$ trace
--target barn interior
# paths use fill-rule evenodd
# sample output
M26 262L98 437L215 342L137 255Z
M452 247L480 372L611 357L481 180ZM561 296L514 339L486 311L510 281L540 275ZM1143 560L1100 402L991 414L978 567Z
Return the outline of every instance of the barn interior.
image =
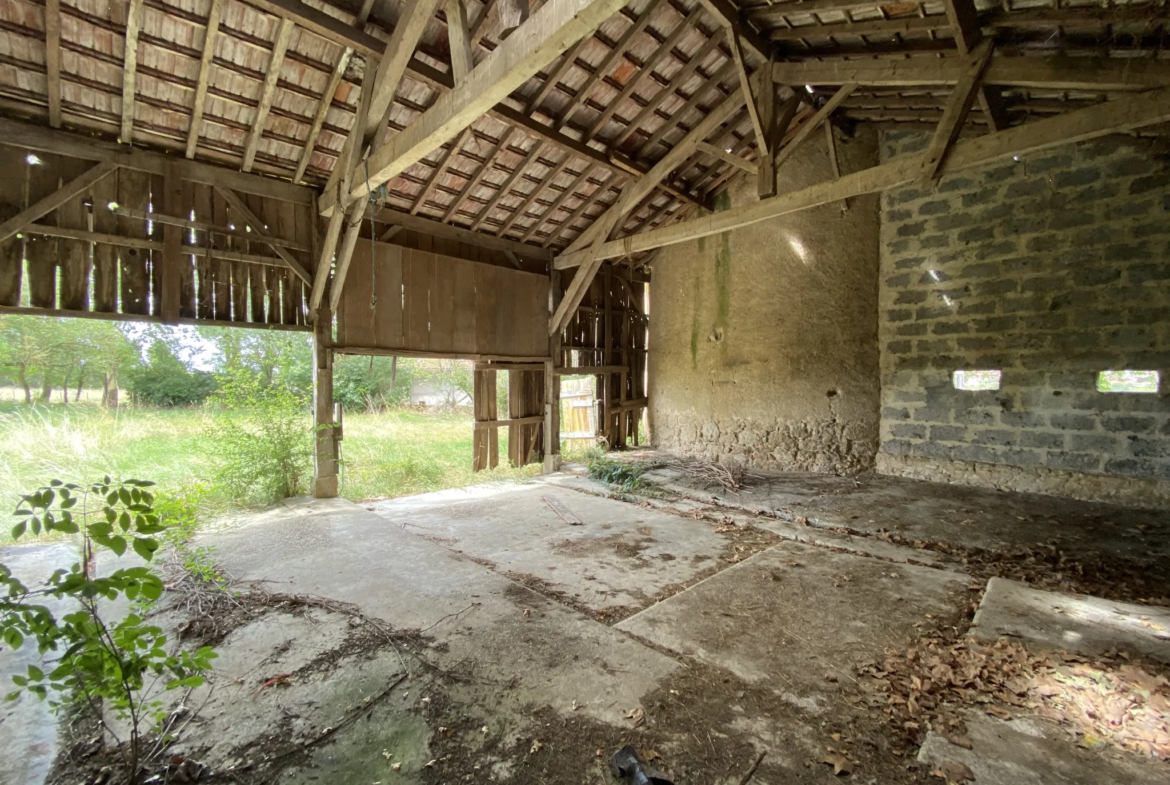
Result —
M313 335L314 498L294 500L203 537L248 597L170 610L166 623L188 630L192 612L221 652L208 686L166 694L168 723L142 781L603 783L618 781L610 756L628 743L661 780L679 783L1155 783L1170 777L1170 313L1170 7L1162 0L920 0L196 0L3 0L0 4L0 313L297 331ZM539 479L359 505L337 498L343 425L333 399L333 360L339 355L453 358L474 362L474 466L543 464ZM107 781L92 739L65 732L28 696L5 713L2 772L14 782ZM613 454L590 467L561 461L560 380L573 375L595 380L598 440ZM10 557L46 574L61 564L48 546ZM497 406L496 379L508 374L508 411Z

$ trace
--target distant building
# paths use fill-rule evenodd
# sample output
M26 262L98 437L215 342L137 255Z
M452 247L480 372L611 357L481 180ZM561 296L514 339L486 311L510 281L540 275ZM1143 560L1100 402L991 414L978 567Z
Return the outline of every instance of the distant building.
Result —
M449 395L447 391L438 389L427 382L413 379L410 394L410 401L412 405L440 406L454 405L460 407L473 405L473 400L468 394L462 391L455 391Z

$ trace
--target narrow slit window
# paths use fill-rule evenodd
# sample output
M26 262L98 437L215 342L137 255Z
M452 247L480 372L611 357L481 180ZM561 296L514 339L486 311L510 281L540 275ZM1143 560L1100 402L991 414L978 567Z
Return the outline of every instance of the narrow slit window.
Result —
M953 374L953 385L955 389L970 391L1000 390L1001 370L955 370Z
M1160 375L1159 371L1145 370L1115 370L1098 372L1096 387L1098 391L1104 393L1151 393L1155 394L1159 391Z

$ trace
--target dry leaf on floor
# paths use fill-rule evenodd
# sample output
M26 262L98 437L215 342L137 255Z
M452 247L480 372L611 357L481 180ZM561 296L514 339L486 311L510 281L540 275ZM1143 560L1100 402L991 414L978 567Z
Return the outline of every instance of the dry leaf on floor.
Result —
M640 726L645 720L645 712L641 705L627 711L623 716L628 719L632 720L635 727Z
M540 751L544 745L538 740L534 739L530 747L529 754L534 754Z
M648 749L643 752L642 757L645 762L650 762L661 759L661 757L654 749Z
M852 773L853 765L847 757L840 753L830 751L821 758L820 762L833 766L833 774L839 776L848 776Z
M971 769L963 763L951 760L946 760L937 769L932 772L933 776L944 778L949 783L954 783L959 784L970 781L974 781L975 777Z

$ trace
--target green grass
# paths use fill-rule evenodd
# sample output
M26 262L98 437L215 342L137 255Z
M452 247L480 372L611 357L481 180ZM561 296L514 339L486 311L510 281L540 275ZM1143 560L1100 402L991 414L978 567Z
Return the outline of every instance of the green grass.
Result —
M206 436L211 427L210 418L200 409L123 408L114 412L90 403L45 406L1 401L0 406L0 525L21 495L57 479L84 483L102 477L151 479L164 491L181 491L209 481L215 461ZM472 421L469 414L430 415L397 411L377 414L346 414L343 447L342 496L354 500L403 496L497 480L530 477L540 472L539 464L513 470L507 463L506 429L500 435L501 466L495 470L472 473ZM8 541L10 525L0 526L0 542Z

